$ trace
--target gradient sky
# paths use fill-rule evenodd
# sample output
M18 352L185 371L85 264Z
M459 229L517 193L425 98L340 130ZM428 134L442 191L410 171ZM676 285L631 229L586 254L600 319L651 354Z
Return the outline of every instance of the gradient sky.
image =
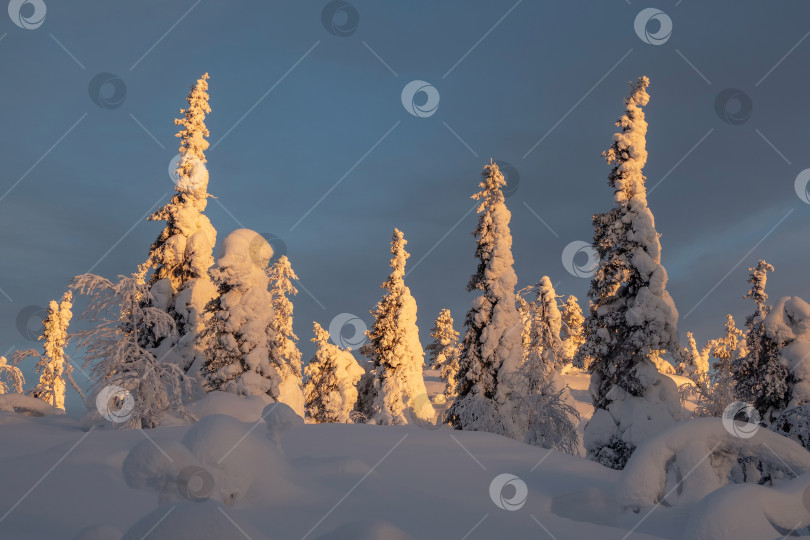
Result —
M521 288L549 274L559 294L575 294L584 303L589 281L567 273L560 258L567 243L592 238L591 216L612 206L602 151L609 146L630 80L649 75L647 186L658 185L649 195L670 279L669 290L680 312L680 332L694 331L699 343L719 335L728 312L741 324L752 308L745 300L747 268L763 257L777 268L767 285L772 299L792 294L810 299L807 279L809 206L794 193L795 176L810 165L805 149L810 137L808 82L810 5L801 0L779 2L678 0L652 4L672 18L673 34L662 46L645 43L634 31L634 18L647 4L631 1L488 1L382 2L351 0L359 18L355 32L345 38L331 34L321 22L325 1L287 1L143 0L133 4L45 0L48 12L41 27L27 31L0 12L0 157L0 350L31 347L16 326L21 309L59 297L72 277L90 270L110 278L134 271L163 225L142 219L174 190L166 168L178 147L173 122L191 85L204 71L209 73L211 149L207 152L212 199L206 211L221 238L241 226L280 237L304 287L295 301L295 327L305 359L312 356L311 321L327 325L338 313L355 313L367 322L387 273L392 228L404 230L411 256L407 282L417 301L423 343L440 308L451 308L459 331L472 297L464 288L475 267L471 194L476 190L482 165L491 158L510 162L520 173L520 185L507 202L512 212L515 266ZM402 107L400 93L411 80L428 81L441 95L437 112L428 118L414 117ZM110 110L95 105L87 89L93 77L102 72L113 73L127 86L123 104ZM724 122L716 112L715 99L726 88L740 89L754 104L750 118L738 126ZM331 187L321 203L300 220Z

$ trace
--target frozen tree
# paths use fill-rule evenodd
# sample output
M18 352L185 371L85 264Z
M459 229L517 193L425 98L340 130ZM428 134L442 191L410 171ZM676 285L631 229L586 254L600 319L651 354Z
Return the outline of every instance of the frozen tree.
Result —
M692 379L697 385L702 381L707 380L709 368L709 358L712 348L712 342L708 343L701 349L698 348L692 332L687 332L687 347L681 351L681 360L678 366L677 374Z
M23 390L24 378L20 369L13 364L9 364L7 358L3 356L0 356L0 394L5 394L9 393L9 389L13 389L14 393L22 394Z
M565 365L564 345L561 339L562 317L558 306L556 293L548 276L543 276L539 282L530 289L537 295L535 299L529 303L529 346L526 360L521 364L520 371L528 371L532 377L540 379L544 378L553 371L558 370ZM536 382L532 382L531 387L536 388Z
M523 358L521 332L523 326L516 306L515 289L517 278L513 268L512 241L509 225L511 215L504 202L503 188L506 182L497 165L492 162L484 166L479 191L471 197L478 201L478 224L474 232L478 265L467 286L467 291L481 291L480 295L474 298L465 320L466 331L463 339L457 388L458 397L447 411L446 419L455 429L476 430L503 433L508 430L497 407L505 404L509 389L506 380L517 369Z
M280 385L280 401L285 403L295 410L300 416L304 417L303 397L301 390L303 384L302 379L301 353L297 346L298 339L293 330L293 304L290 298L298 293L292 282L298 279L286 255L282 255L269 269L268 274L270 281L270 293L273 312L273 318L270 325L273 335L270 346L270 362L281 374L282 381Z
M508 399L509 407L501 407L502 411L510 415L511 436L527 443L576 454L578 446L577 424L579 417L570 394L559 379L559 370L565 365L564 348L561 338L562 318L558 305L556 294L549 278L545 276L534 286L529 288L529 292L536 293L536 298L527 304L529 324L528 335L529 346L526 357L517 369L509 374L508 383L509 390Z
M202 370L208 391L219 390L245 396L261 396L273 401L280 401L300 410L303 399L297 376L288 364L276 364L270 349L275 341L273 299L269 290L268 265L274 250L261 235L249 229L236 229L225 238L218 254L215 267L211 269L212 280L217 285L219 294L207 307L209 316L199 341L205 358Z
M435 321L434 326L431 331L431 336L433 340L425 349L429 354L429 364L431 369L439 370L453 355L457 354L459 344L458 339L459 333L453 327L454 322L449 309L442 309Z
M743 332L736 327L733 317L729 313L725 327L725 336L709 341L703 349L709 351L709 357L715 359L708 377L697 381L694 389L697 394L697 405L695 409L695 416L721 416L726 407L736 400L733 376L731 367L734 360L745 354L741 352Z
M437 318L431 334L434 341L425 348L430 354L430 362L432 369L439 369L441 380L445 383L444 397L448 399L454 397L459 365L460 344L458 340L459 333L454 328L454 322L449 309L443 309Z
M313 323L315 337L311 340L317 345L316 353L304 369L306 380L304 387L304 394L307 414L315 423L352 423L351 414L357 400L358 394L356 386L364 372L351 353L329 342L329 333L318 324Z
M158 361L153 350L144 344L154 339L172 339L176 331L173 318L161 309L154 307L150 289L144 280L147 267L142 265L136 273L128 277L122 276L114 283L98 275L86 274L74 278L72 288L89 297L85 315L94 324L94 328L76 333L79 346L85 349L85 366L89 366L95 392L109 385L123 389L132 396L135 406L126 420L126 427L147 428L156 427L165 413L171 410L178 412L185 420L192 420L181 404L191 391L191 380L178 365Z
M576 297L570 294L561 307L562 325L561 338L563 342L563 355L567 363L573 362L577 352L585 340L583 327L585 320L580 306Z
M367 333L369 343L361 347L361 353L371 360L374 372L374 400L370 411L375 422L379 424L408 424L408 413L424 420L432 420L435 413L429 401L418 397L427 395L423 377L424 353L418 336L416 303L404 281L405 265L409 255L405 250L406 241L402 232L395 228L391 243L391 274L381 286L386 292L371 314L375 321Z
M751 273L748 282L752 285L745 297L753 300L756 307L754 313L746 319L746 344L747 354L733 361L732 369L735 385L735 393L737 398L753 405L757 410L766 426L772 424L788 404L788 371L780 358L780 350L784 344L775 336L767 331L764 322L772 308L767 304L768 295L765 291L768 271L773 271L774 267L761 259L757 266L749 269Z
M64 351L68 338L67 330L72 316L72 291L67 291L63 296L60 302L50 301L47 315L43 322L44 332L38 339L43 341L44 355L33 349L15 353L14 358L16 363L29 356L37 358L36 371L39 375L38 385L29 393L34 397L38 398L59 409L65 410L65 401L66 383L70 382L74 389L83 397L83 393L72 377L73 367Z
M631 94L625 101L625 112L616 124L621 130L614 135L613 144L603 155L612 168L608 178L614 193L614 208L594 216L594 245L600 260L588 294L591 301L589 318L585 328L586 341L577 353L579 365L586 358L591 357L591 393L596 411L585 429L585 445L590 458L612 468L622 469L638 444L676 420L681 410L676 386L671 379L660 374L655 365L663 349L674 356L679 349L677 333L677 310L666 288L667 274L661 263L661 247L653 216L647 205L645 179L642 169L647 160L646 141L647 124L642 109L649 101L647 76L631 84Z
M175 125L183 126L176 136L182 140L179 149L180 159L176 173L175 194L169 202L148 218L152 221L165 221L165 228L151 246L149 264L154 270L149 281L152 291L154 305L173 316L177 329L177 337L170 342L154 344L160 347L159 356L167 361L175 362L195 377L201 360L196 345L197 336L203 325L202 315L206 306L217 294L208 272L213 263L213 249L216 242L216 232L209 220L203 213L209 196L207 190L209 178L204 151L208 148L209 132L205 124L205 115L211 111L208 101L208 74L204 74L192 88L187 98L188 108L180 110L184 117L175 120ZM191 369L196 360L198 366Z

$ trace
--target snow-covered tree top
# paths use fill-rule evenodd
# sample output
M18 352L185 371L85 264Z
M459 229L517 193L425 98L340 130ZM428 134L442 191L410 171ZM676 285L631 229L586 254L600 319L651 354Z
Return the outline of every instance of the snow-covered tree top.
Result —
M209 105L208 85L207 80L210 76L205 72L192 88L187 97L189 107L181 110L183 118L175 119L175 125L185 127L175 135L182 139L179 153L184 156L188 154L196 157L204 163L206 162L204 151L210 146L206 139L210 134L204 123L205 115L212 111ZM185 169L183 173L189 173Z
M743 297L752 299L757 305L756 317L763 317L767 315L769 310L766 304L768 296L765 290L767 279L767 271L774 272L774 267L764 260L760 260L757 266L749 269L751 273L748 282L752 285L750 291Z
M647 124L644 113L641 107L646 106L649 101L649 96L646 90L650 82L646 76L642 76L632 83L630 96L625 99L626 112L616 123L617 127L622 128L621 132L614 134L614 141L612 146L603 154L609 164L615 165L609 176L609 185L615 189L614 199L617 203L635 198L646 203L646 189L644 183L646 179L642 171L647 159L646 142Z
M238 229L227 235L219 248L216 263L220 270L226 269L233 274L234 279L228 281L249 284L258 281L267 283L266 269L273 254L273 248L261 234L249 229Z

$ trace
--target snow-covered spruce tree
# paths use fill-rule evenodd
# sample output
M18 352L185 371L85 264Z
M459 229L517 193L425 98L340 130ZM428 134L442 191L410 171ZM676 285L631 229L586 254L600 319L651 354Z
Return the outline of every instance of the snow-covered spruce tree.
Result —
M418 335L416 303L404 281L406 259L410 256L405 250L406 241L402 232L394 228L391 244L391 274L381 286L386 292L372 312L374 323L367 333L369 342L361 348L361 353L372 361L374 377L373 389L374 397L370 412L376 424L408 424L408 416L412 415L421 420L432 421L435 411L427 398L427 393L423 378L424 354Z
M506 182L497 165L492 162L484 166L479 192L471 197L478 201L478 224L473 234L476 240L476 257L479 263L467 286L468 291L481 291L480 295L474 298L465 320L466 331L463 339L457 388L458 396L446 413L446 420L456 429L488 431L503 434L509 432L510 426L504 424L504 417L498 408L506 405L508 391L508 376L517 369L523 359L521 333L523 326L516 306L515 289L517 278L513 268L512 241L509 225L511 215L504 202L503 188Z
M287 397L281 399L301 416L305 415L302 390L303 385L302 376L301 353L297 346L298 339L293 330L293 304L290 298L298 293L292 282L298 279L286 255L282 255L268 270L268 274L270 281L270 293L273 312L273 318L271 322L272 338L270 346L270 363L281 373L282 381L280 387L280 395ZM292 397L300 398L300 402L290 403Z
M780 350L784 343L780 343L771 333L767 332L764 322L772 308L767 304L768 295L765 291L768 271L773 271L774 267L761 259L757 266L749 269L751 273L748 282L752 285L745 297L753 300L756 306L755 312L746 319L746 344L747 354L733 361L732 370L735 386L736 399L752 404L761 416L762 422L768 425L772 424L786 407L788 403L788 379L790 375L786 367L781 360Z
M44 355L33 349L18 351L14 356L14 362L18 363L25 358L30 356L39 359L35 369L39 376L39 381L36 387L30 391L31 396L41 399L54 407L64 410L65 404L66 382L70 383L80 396L84 397L83 393L72 376L73 367L64 351L68 337L67 331L72 315L72 291L67 291L58 303L52 300L49 304L47 315L43 322L44 332L38 339L43 341Z
M13 389L14 393L22 394L23 390L24 378L22 372L16 365L10 364L5 356L0 356L0 395L8 393L10 389Z
M317 345L316 354L304 368L306 379L304 390L305 405L308 417L317 423L331 422L336 423L352 423L351 414L357 400L358 394L356 386L364 372L351 353L329 342L329 333L317 323L313 323L315 337L311 340Z
M453 326L454 322L451 313L449 309L442 309L435 321L434 326L431 331L431 336L433 340L425 349L429 354L429 364L431 369L440 370L448 359L457 354L459 345L458 338L459 332L455 330Z
M709 369L709 358L712 348L712 342L707 343L703 348L699 349L697 345L692 332L687 332L687 347L682 350L680 356L681 360L677 369L677 374L688 378L699 384L707 380Z
M559 370L565 365L564 346L561 338L562 318L558 305L557 296L549 278L545 275L537 284L528 290L536 294L536 298L528 303L529 321L529 348L525 359L516 371L510 373L508 380L510 411L511 436L527 443L577 454L578 438L576 431L579 415L574 406L572 398L559 377Z
M645 179L642 170L647 160L646 141L647 124L642 109L649 101L647 76L631 84L631 94L625 101L626 111L615 124L620 128L610 149L603 154L612 169L608 178L614 193L614 208L593 218L595 231L593 244L601 260L589 289L590 315L585 328L586 341L577 353L578 360L591 357L591 393L596 411L585 429L585 446L589 458L615 469L622 469L638 444L675 421L682 414L675 382L657 371L654 360L662 349L674 356L679 349L677 333L677 310L666 289L667 275L661 263L661 248L653 216L647 205Z
M149 263L154 270L149 281L155 306L167 312L174 318L177 329L177 338L169 342L154 343L159 347L158 357L177 364L196 377L202 357L196 348L197 336L203 325L202 315L206 306L216 295L216 288L211 281L208 271L213 263L213 249L216 242L216 231L204 213L209 195L207 191L209 178L204 151L208 148L209 132L205 125L205 115L211 111L208 101L207 72L195 83L187 97L188 108L180 110L184 117L175 120L175 124L183 128L175 135L181 139L179 151L181 157L176 174L175 194L168 203L149 217L150 221L165 221L165 228L151 246Z
M98 275L86 274L75 277L71 287L89 298L85 314L95 327L76 333L79 346L86 350L84 366L89 366L95 394L110 384L128 391L134 400L134 407L124 425L131 428L149 428L158 426L165 413L175 412L188 421L193 419L183 408L183 402L191 391L191 380L178 365L160 362L151 349L143 345L145 338L172 339L176 332L173 318L164 311L154 307L150 289L143 279L148 268L143 264L136 273L128 277L121 276L116 284Z
M445 384L444 397L449 400L455 395L459 365L460 345L458 339L459 333L454 328L454 322L449 309L443 309L440 313L435 322L431 335L434 341L425 348L430 354L429 358L432 369L439 369L441 379Z
M208 391L224 391L245 396L260 396L272 401L282 402L300 410L303 399L298 377L289 366L274 364L271 348L275 340L273 298L268 290L269 282L267 267L274 250L261 235L249 229L237 229L229 234L222 243L215 266L210 272L219 294L207 307L206 325L201 333L199 346L205 358L202 371Z
M561 308L562 324L561 338L563 342L563 355L567 363L572 363L580 346L585 342L584 333L584 327L585 319L580 306L576 297L570 294L566 299Z

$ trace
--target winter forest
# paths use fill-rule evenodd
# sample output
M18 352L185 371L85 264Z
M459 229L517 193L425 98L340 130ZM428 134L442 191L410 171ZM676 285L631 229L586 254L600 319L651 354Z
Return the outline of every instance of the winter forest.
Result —
M810 535L810 361L810 306L806 286L787 295L768 295L781 270L757 243L727 276L744 308L724 305L713 336L688 317L714 290L682 317L662 257L670 231L656 226L654 188L645 170L656 155L647 150L656 133L657 76L636 72L628 84L614 76L603 83L615 123L585 129L610 129L602 144L602 176L586 180L601 202L588 206L590 241L569 244L561 254L542 255L532 274L522 276L512 234L524 232L512 213L523 208L511 197L520 179L512 164L475 151L446 123L447 130L477 158L477 167L465 171L472 210L456 224L465 235L440 240L443 249L467 253L455 263L469 278L428 297L413 287L411 272L435 248L408 241L409 228L433 227L433 216L416 211L417 221L402 220L393 209L385 233L391 242L361 247L389 267L364 287L378 291L378 301L359 317L349 313L302 319L300 305L311 294L297 274L311 270L272 235L245 227L214 227L212 201L226 209L229 175L219 173L210 119L233 106L217 98L231 83L214 71L194 74L186 96L165 94L160 109L180 109L173 122L178 155L170 164L171 189L145 217L160 233L136 253L137 263L111 274L95 271L65 275L65 288L34 316L36 332L28 348L13 346L0 360L0 538L96 540L258 539L391 540L457 538L775 539ZM402 90L402 103L413 118L429 118L439 107L438 89L416 79ZM647 45L663 45L673 24L665 12L649 7L635 16L636 34ZM359 20L353 5L333 0L320 12L325 29L337 38L351 36ZM351 259L330 260L325 251L314 258L328 273L340 265L366 276ZM260 159L271 183L306 182L277 175L270 151ZM40 0L27 0L35 12L20 11L16 26L35 25ZM567 290L564 271L588 282L585 293ZM398 76L365 40L360 46ZM339 295L353 295L351 287L333 283ZM340 242L324 229L322 243ZM363 220L363 212L348 212L345 219ZM590 160L590 148L575 151ZM430 174L418 166L408 174Z

